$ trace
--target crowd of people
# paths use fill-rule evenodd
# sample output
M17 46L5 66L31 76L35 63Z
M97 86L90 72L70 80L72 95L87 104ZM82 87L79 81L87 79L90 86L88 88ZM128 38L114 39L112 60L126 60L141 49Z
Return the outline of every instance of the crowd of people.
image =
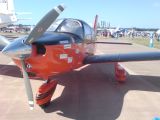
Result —
M158 41L160 41L160 30L159 32L155 31L149 32L151 31L137 31L133 30L123 31L117 31L113 33L112 34L109 30L105 30L103 31L99 31L97 35L99 36L110 37L126 37L135 38L139 37L146 38L151 38L149 37L154 36L152 37Z

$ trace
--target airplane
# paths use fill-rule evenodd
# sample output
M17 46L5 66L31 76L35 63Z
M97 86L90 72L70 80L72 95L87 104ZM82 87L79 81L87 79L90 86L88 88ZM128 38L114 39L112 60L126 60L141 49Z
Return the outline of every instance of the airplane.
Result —
M51 98L56 88L58 81L50 79L52 76L68 72L81 67L88 64L113 62L115 66L115 72L116 80L121 83L126 81L126 73L124 68L117 63L120 62L139 61L156 60L160 60L160 52L140 52L134 53L112 54L107 54L95 55L96 35L95 33L96 31L98 15L95 18L94 28L90 27L87 23L81 20L77 19L70 18L58 19L57 18L60 14L65 9L64 5L58 5L53 9L46 14L36 25L28 36L21 37L15 39L11 42L6 38L1 36L0 42L4 47L2 51L1 50L2 54L6 55L12 58L15 63L20 69L23 75L24 79L24 84L26 89L26 93L28 97L28 101L29 103L30 109L33 109L34 103L33 94L31 84L29 78L40 78L44 80L44 83L40 86L38 91L36 95L36 103L43 108L48 106L50 104ZM51 25L52 27L52 31L47 31Z
M15 12L14 8L14 4L13 0L0 0L0 7L1 5L0 10L0 28L7 27L7 26L12 24L20 20L29 20L32 18L19 19L19 17L18 19L16 15L30 14L32 13L26 12L18 12L20 13Z
M125 33L126 29L121 29L118 27L114 28L116 29L110 28L108 28L107 31L109 31L111 36L111 37L115 38L116 37L122 36L122 33Z

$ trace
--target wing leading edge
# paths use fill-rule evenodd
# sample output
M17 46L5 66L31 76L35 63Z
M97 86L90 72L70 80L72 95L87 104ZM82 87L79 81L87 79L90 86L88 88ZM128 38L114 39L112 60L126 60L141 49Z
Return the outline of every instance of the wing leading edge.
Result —
M136 53L130 53L114 54L109 54L99 55L89 56L84 59L83 63L86 64L98 63L113 62L122 62L137 61L145 61L156 60L160 60L160 52L138 52Z

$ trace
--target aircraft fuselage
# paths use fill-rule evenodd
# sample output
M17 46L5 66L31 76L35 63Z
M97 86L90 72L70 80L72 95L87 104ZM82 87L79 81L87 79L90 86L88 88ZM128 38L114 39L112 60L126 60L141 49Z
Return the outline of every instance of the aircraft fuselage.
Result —
M29 58L28 57L25 61L27 71L30 77L39 77L45 79L45 80L54 75L57 74L70 71L77 68L82 66L84 58L88 55L93 55L95 50L95 45L93 40L85 39L81 39L74 35L67 33L46 33L46 36L45 34L38 40L39 41L32 44L32 52ZM16 64L21 68L21 65L19 60L15 59L13 59Z

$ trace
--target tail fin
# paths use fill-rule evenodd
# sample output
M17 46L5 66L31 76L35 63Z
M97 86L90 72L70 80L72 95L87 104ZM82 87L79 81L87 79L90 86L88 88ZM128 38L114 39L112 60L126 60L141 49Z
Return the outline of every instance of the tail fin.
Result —
M115 32L119 31L119 27L120 29L119 25L117 28L116 26Z
M13 0L1 0L0 3L0 7L1 5L0 9L0 13L5 14L14 14L15 13Z
M0 14L6 13L7 11L7 1L0 1L0 7L1 5L0 10Z
M15 12L14 5L14 4L13 0L7 0L8 2L8 11Z
M97 31L97 27L98 19L98 15L95 16L94 25L93 27L96 34Z

